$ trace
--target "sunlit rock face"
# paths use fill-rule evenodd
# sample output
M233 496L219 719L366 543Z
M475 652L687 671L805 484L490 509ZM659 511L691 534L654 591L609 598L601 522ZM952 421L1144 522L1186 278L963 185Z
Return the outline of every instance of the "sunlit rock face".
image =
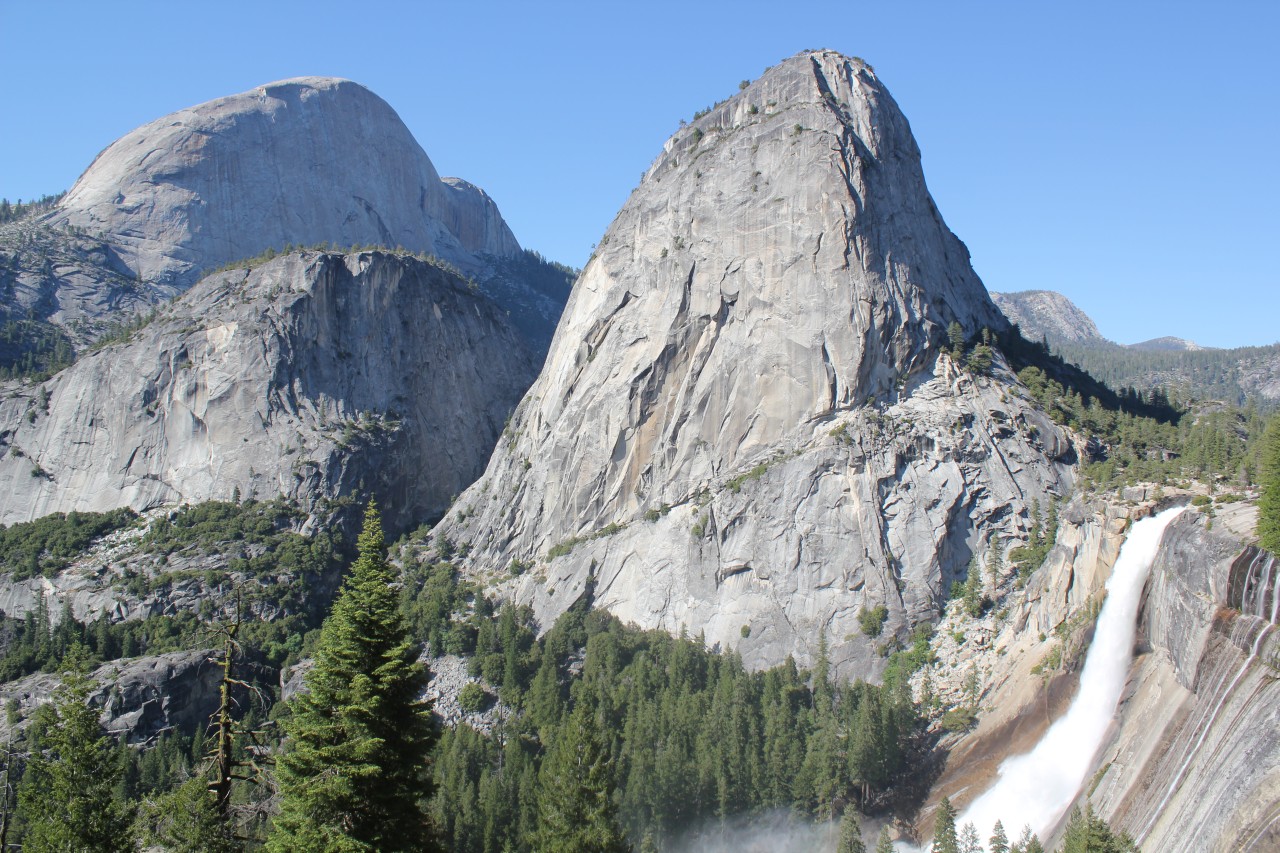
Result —
M266 500L283 494L311 508L345 495L378 497L391 528L415 525L441 514L454 496L479 475L510 411L533 379L536 363L503 310L449 270L412 258L370 251L346 255L307 252L282 256L259 267L221 272L203 280L126 341L103 347L38 386L14 386L0 403L0 522L8 524L60 511L159 506L254 495Z
M51 221L102 234L115 246L124 264L143 281L188 286L204 270L289 244L379 245L433 253L456 264L465 264L481 253L515 254L520 247L486 194L466 182L446 183L390 105L361 85L337 78L305 77L273 83L173 113L134 130L106 148L69 191Z
M751 666L777 663L790 654L810 661L825 631L834 663L847 674L874 675L883 664L877 647L911 623L934 616L947 587L993 536L1023 533L1030 504L1070 490L1071 441L1026 401L1015 379L998 361L991 377L971 377L942 353L952 321L971 334L1007 326L971 268L965 246L947 229L927 191L909 125L869 65L823 50L790 58L671 137L607 232L571 295L541 375L518 409L483 478L437 532L469 547L466 567L550 621L594 583L596 603L639 625L705 634L707 642L738 649ZM881 637L863 635L856 614L880 603L889 611Z

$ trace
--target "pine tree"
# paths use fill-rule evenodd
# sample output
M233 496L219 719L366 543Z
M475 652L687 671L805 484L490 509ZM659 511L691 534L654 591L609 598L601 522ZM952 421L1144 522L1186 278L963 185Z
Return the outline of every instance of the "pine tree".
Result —
M322 629L313 669L305 676L306 690L290 702L291 715L285 725L286 747L277 764L282 803L267 845L269 851L419 851L436 849L426 806L432 789L427 758L437 737L428 702L417 699L429 680L397 608L396 580L384 557L384 541L377 507L370 501L358 543L359 554Z
M958 360L962 356L965 340L964 330L957 321L952 321L947 327L948 340L953 357Z
M619 829L613 797L614 785L610 757L588 703L580 701L554 742L542 766L538 799L538 826L531 846L540 853L628 853L631 849Z
M137 824L145 844L159 846L169 853L232 853L240 849L223 818L203 776L196 776L168 793L143 802Z
M990 853L1010 853L1009 842L1004 828L1001 822L997 820L993 827L992 835L989 840Z
M961 829L958 839L958 847L961 853L984 853L979 834L975 825L971 822L966 822Z
M881 828L881 830L878 836L875 853L894 853L893 843L887 826Z
M1011 853L1045 853L1043 846L1038 837L1032 830L1030 825L1026 825L1018 841L1011 848Z
M1261 485L1261 495L1258 507L1257 533L1260 546L1274 554L1280 555L1280 415L1273 416L1264 435L1259 455L1258 479Z
M1127 835L1114 833L1107 821L1095 812L1087 802L1083 812L1077 805L1072 811L1064 833L1060 853L1128 853L1137 849Z
M933 843L931 849L932 853L959 853L959 847L955 823L956 813L950 802L949 798L944 796L938 807L935 823Z
M837 853L866 853L866 848L862 836L861 824L854 809L847 808L841 820Z
M981 568L975 553L969 564L963 599L964 609L969 616L976 618L981 616L987 602L985 595Z
M117 797L116 790L121 771L111 744L100 727L97 710L86 703L93 683L84 672L84 650L77 646L67 655L70 668L54 698L54 703L40 708L46 730L41 744L33 753L21 792L20 807L28 823L22 849L28 853L72 851L131 851L135 849L130 831L131 809Z

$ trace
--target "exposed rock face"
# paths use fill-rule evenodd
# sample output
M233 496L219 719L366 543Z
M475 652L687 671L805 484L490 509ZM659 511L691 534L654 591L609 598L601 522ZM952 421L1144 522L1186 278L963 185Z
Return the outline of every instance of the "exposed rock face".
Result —
M50 215L0 227L0 319L32 317L59 326L80 347L95 339L105 325L187 289L206 271L288 245L380 246L436 255L486 284L503 260L521 258L521 248L491 198L480 188L457 178L442 178L391 106L357 83L333 78L309 77L278 82L178 111L134 130L103 150ZM567 293L546 293L508 274L491 295L502 297L536 351L544 350Z
M1031 340L1045 339L1054 344L1066 342L1085 345L1110 343L1101 334L1093 320L1066 297L1054 291L1033 290L1008 293L991 292L991 298L1009 321L1018 324L1025 337Z
M1242 543L1238 530L1252 529L1246 505L1223 506L1210 531L1205 515L1190 510L1169 524L1154 564L1139 617L1138 652L1112 735L1099 756L1087 790L1078 793L1118 828L1130 833L1144 850L1262 851L1274 849L1280 840L1275 804L1280 800L1280 689L1271 663L1280 651L1280 631L1274 621L1280 572L1273 558ZM992 782L1001 760L1029 750L1067 705L1077 672L1037 672L1061 641L1054 630L1064 624L1088 640L1086 604L1100 594L1125 536L1125 516L1145 513L1150 503L1135 508L1074 503L1063 511L1057 546L1023 592L1004 600L1005 621L989 613L977 623L950 617L938 635L939 662L931 668L932 687L946 706L968 703L962 686L973 668L981 686L978 728L950 742L947 767L934 789L935 799L948 793L961 809ZM963 649L951 643L952 630L964 633Z
M1135 663L1134 692L1123 709L1123 723L1112 746L1099 762L1106 768L1094 798L1101 811L1149 850L1259 851L1277 849L1280 839L1276 805L1280 800L1280 685L1274 668L1280 646L1275 603L1279 578L1276 559L1251 547L1241 550L1239 540L1207 527L1204 516L1189 512L1170 527L1149 590L1143 622L1152 652Z
M193 650L111 662L100 667L90 675L97 685L90 694L89 703L102 709L100 719L108 734L134 744L147 743L163 732L175 729L189 734L207 721L218 705L221 668L212 662L213 652ZM28 717L37 707L50 701L60 681L59 676L40 673L0 686L0 702L16 701L21 717ZM0 737L11 734L8 722L0 719Z
M450 273L424 261L376 252L347 255L304 253L281 257L253 270L237 269L210 276L170 306L126 343L112 345L82 359L41 386L15 389L0 404L0 522L30 520L55 511L98 510L131 504L135 509L218 498L286 495L314 508L316 501L357 492L379 496L392 529L441 514L449 500L477 476L512 407L533 377L532 359L502 310Z
M990 554L983 573L987 592L996 604L975 620L954 604L937 627L933 645L937 661L912 678L917 697L922 698L927 684L941 710L973 706L978 708L978 723L972 732L943 741L947 762L934 788L934 800L946 794L962 809L995 781L997 768L1005 758L1031 750L1056 716L1066 711L1075 686L1075 676L1068 667L1044 666L1064 643L1057 630L1075 618L1079 624L1067 638L1073 651L1088 637L1075 636L1090 626L1089 620L1080 618L1092 602L1099 602L1127 532L1131 511L1126 507L1076 499L1061 508L1055 544L1044 561L1019 590L1011 566L1005 561L999 577L990 577ZM977 696L969 695L972 684L978 686ZM1065 660L1079 657L1070 653L1059 656Z
M467 182L443 183L427 156L389 105L359 84L334 78L309 77L280 81L173 113L132 131L105 149L65 196L49 223L103 233L117 248L125 265L145 281L189 286L201 271L291 243L371 244L429 252L457 264L472 261L478 253L511 254L520 250L489 197Z
M175 294L174 288L142 286L108 241L88 234L72 233L31 220L0 224L0 323L33 318L53 324L79 348L94 340L112 318L141 312L158 299ZM9 363L20 362L24 348L19 340L2 358Z
M609 229L575 287L540 378L526 397L486 471L438 533L470 545L469 570L500 583L512 562L541 564L503 587L548 622L580 595L594 576L597 603L640 625L705 633L708 641L738 648L751 666L777 663L790 654L809 660L824 630L845 674L873 674L882 660L855 620L862 605L888 604L890 632L936 613L945 588L995 528L1021 533L1029 503L1069 489L1070 440L1021 398L1015 380L999 365L993 377L973 380L939 355L952 320L972 333L1006 326L929 197L908 123L869 67L828 51L793 56L672 138Z

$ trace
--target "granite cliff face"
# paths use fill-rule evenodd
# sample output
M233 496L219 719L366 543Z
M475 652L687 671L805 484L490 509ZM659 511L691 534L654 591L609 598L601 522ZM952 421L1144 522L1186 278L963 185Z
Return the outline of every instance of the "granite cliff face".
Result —
M0 404L0 521L12 524L58 511L99 510L126 505L139 509L233 496L290 497L307 506L355 492L378 495L392 528L441 514L453 496L477 476L512 407L533 378L534 361L502 310L446 269L410 257L364 252L350 255L303 253L284 256L253 269L235 269L210 276L166 308L127 342L108 345L38 386L14 386Z
M186 286L204 270L292 243L371 244L431 253L459 265L474 263L478 254L514 255L520 248L489 197L465 181L443 182L426 155L389 105L359 84L334 78L306 77L277 82L173 113L130 132L103 151L65 196L48 222L102 234L117 247L122 263L146 282Z
M50 214L0 227L0 319L33 319L53 325L80 347L91 342L111 323L183 291L207 271L287 245L379 246L438 256L486 286L506 260L528 260L491 198L480 188L458 178L443 178L392 108L368 89L345 79L306 77L273 83L173 113L130 132L102 151ZM503 298L536 350L544 349L567 294L567 287L545 289L529 284L529 269L507 274L491 295Z
M946 227L928 194L908 123L868 65L824 50L792 57L673 136L614 221L574 289L540 378L520 405L482 480L465 494L437 533L470 546L466 567L535 609L546 623L593 585L597 603L642 626L705 632L708 642L737 648L751 666L811 657L824 630L844 674L874 674L883 659L856 625L860 607L886 604L889 634L935 614L949 584L994 532L1023 536L1030 504L1070 490L1071 441L1025 400L1015 378L998 362L990 377L965 374L942 351L953 320L971 335L1006 325L969 265L967 249Z
M1240 853L1278 849L1280 842L1280 690L1275 667L1280 653L1278 567L1275 557L1242 544L1237 534L1190 512L1169 529L1150 585L1142 625L1151 651L1134 662L1133 693L1127 701L1115 741L1099 761L1102 768L1095 799L1104 813L1148 850L1182 849Z
M1277 589L1280 573L1274 558L1248 544L1256 515L1249 504L1231 503L1218 506L1213 521L1198 511L1185 511L1165 532L1143 596L1135 657L1113 730L1095 758L1088 785L1077 796L1149 850L1259 851L1274 849L1280 838L1275 804L1280 796L1280 698L1273 663L1279 651ZM976 672L978 725L972 732L944 740L948 762L934 789L933 800L947 793L961 810L992 782L1002 759L1029 751L1070 702L1091 635L1092 617L1126 534L1128 521L1152 510L1151 489L1125 489L1126 503L1074 502L1063 508L1056 546L1022 591L1010 590L998 610L973 621L952 610L935 638L939 661L915 679L918 690L928 683L945 708L967 705L966 682Z
M95 683L88 702L100 710L100 722L108 734L125 742L136 745L149 743L161 735L175 731L190 732L205 725L218 706L221 669L215 662L217 654L210 650L192 650L106 663L89 674ZM61 681L60 675L40 673L0 685L0 700L17 712L15 721L0 720L0 736L8 741L18 729L24 727L36 708L51 701Z

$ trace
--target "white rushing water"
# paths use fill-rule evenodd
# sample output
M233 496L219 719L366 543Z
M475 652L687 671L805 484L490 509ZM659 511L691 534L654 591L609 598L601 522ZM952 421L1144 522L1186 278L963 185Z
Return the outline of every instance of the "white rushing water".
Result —
M1057 823L1079 792L1113 720L1131 661L1140 596L1166 527L1183 509L1176 507L1135 523L1127 536L1107 585L1107 594L1080 679L1079 690L1067 713L1054 724L1030 752L1007 759L1000 767L997 782L957 817L956 826L973 821L983 839L989 837L997 819L1011 832L1028 824L1042 836Z

